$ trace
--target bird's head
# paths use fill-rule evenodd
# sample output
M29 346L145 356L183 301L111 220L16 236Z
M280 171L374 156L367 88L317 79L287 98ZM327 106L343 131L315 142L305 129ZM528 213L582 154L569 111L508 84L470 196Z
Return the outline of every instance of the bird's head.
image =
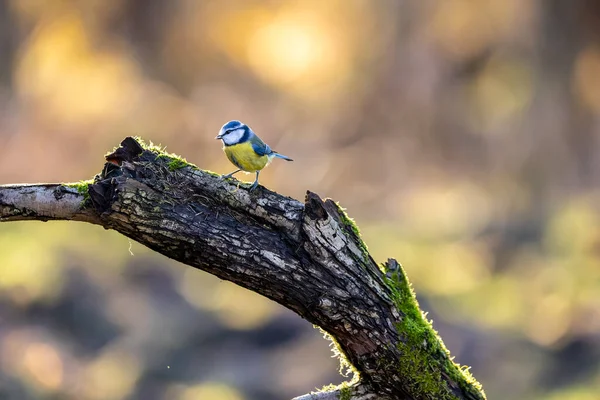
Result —
M240 143L246 141L251 133L251 129L246 125L241 122L236 120L232 120L223 125L219 133L215 139L221 139L227 145L232 145Z

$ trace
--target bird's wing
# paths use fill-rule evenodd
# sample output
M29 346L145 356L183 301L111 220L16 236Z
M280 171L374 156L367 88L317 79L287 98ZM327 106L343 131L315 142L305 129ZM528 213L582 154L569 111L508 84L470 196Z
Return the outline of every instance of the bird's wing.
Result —
M253 149L256 154L260 156L268 155L272 153L273 152L271 148L261 140L258 136L254 135L250 140Z

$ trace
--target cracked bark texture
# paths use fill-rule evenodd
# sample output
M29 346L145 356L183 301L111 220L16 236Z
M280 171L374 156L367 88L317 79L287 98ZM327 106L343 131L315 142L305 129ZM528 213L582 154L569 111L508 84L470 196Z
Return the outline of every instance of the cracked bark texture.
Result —
M419 384L418 377L400 374L399 364L406 360L405 347L397 345L408 341L398 324L406 316L395 301L385 273L385 265L380 268L368 253L362 241L339 206L331 200L323 200L316 194L308 192L304 203L272 192L260 186L253 192L240 188L235 180L226 180L188 164L174 171L171 157L144 148L134 139L126 138L118 149L108 156L104 169L87 188L87 191L58 184L0 186L0 221L68 219L94 223L119 232L166 256L257 292L290 309L330 334L347 360L360 375L358 382L345 388L302 396L296 399L484 399L485 395L478 389L455 381L450 372L439 368L440 362L434 359L427 365L445 386L436 390L444 396L433 396ZM446 353L431 357L449 357ZM389 259L387 266L396 262Z

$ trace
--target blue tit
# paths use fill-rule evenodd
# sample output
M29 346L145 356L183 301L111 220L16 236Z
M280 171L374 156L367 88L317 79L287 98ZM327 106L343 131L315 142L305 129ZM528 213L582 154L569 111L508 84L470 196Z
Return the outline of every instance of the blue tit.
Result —
M259 175L260 171L271 162L273 158L280 158L289 161L294 161L290 158L278 153L273 150L266 144L246 125L236 120L232 120L223 125L219 133L215 138L222 140L224 145L223 149L228 159L239 169L229 174L222 177L229 178L241 171L256 173L256 178L250 189L252 192L258 185Z

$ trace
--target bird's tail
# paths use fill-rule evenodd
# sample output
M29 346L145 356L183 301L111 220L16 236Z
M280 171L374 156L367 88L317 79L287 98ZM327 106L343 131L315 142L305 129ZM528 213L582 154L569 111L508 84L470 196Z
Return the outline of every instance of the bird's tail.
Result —
M287 161L292 161L294 160L282 154L275 152L273 154L275 157L283 159Z

